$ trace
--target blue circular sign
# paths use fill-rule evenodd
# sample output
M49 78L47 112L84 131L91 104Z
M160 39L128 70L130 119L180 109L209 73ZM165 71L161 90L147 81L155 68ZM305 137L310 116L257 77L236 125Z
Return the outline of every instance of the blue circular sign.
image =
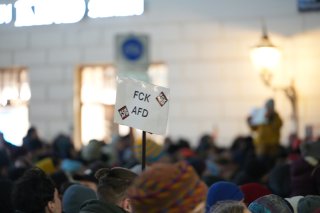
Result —
M136 61L140 59L143 54L144 48L142 42L138 39L134 37L132 37L125 40L125 41L122 45L122 50L123 56L127 59L131 61Z

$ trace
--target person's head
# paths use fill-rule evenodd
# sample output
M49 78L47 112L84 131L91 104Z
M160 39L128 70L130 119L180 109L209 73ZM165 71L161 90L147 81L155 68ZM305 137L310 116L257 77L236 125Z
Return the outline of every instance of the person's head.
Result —
M98 179L99 183L98 182L97 196L100 201L103 201L108 203L112 203L119 206L125 210L131 212L131 203L128 197L127 193L128 189L132 184L134 180L138 175L127 169L119 167L115 167L110 169L106 168L100 169L96 172L95 177Z
M302 198L298 201L297 211L300 213L314 212L318 209L320 208L320 196L318 195L308 195Z
M199 176L200 177L202 177L206 169L206 162L202 159L198 157L191 157L193 158L189 158L185 160L187 161L189 165L191 165Z
M85 145L81 151L81 155L82 159L86 162L91 163L95 161L100 160L102 155L102 151L101 150L104 145L105 145L103 141L101 141L93 139L94 140L90 140L88 144L86 146Z
M43 171L47 174L50 175L56 172L57 171L57 167L56 164L57 164L56 160L50 157L46 157L40 160L35 163L36 167L40 168Z
M226 200L243 201L244 197L244 196L239 187L235 184L231 182L225 181L218 181L210 186L207 195L206 207L207 213L211 207L217 203L217 202Z
M243 202L230 200L225 200L227 201L220 201L216 203L216 204L212 206L209 212L212 213L251 213L251 211L247 208Z
M166 212L203 212L205 200L206 198L207 188L204 182L200 180L192 166L183 161L173 164L155 163L146 170L135 180L133 185L129 192L133 207L133 212L138 213L151 212L155 213Z
M275 110L275 104L274 99L271 98L269 99L265 102L265 107L268 113L273 113Z
M239 186L244 195L244 202L247 206L248 205L253 201L265 195L271 194L271 193L270 189L263 185L259 183L247 183Z
M63 208L64 213L78 213L82 204L86 201L93 199L97 199L96 192L91 189L85 186L78 184L74 184L70 186L65 190L62 200Z
M145 159L147 164L151 164L159 161L163 157L165 153L163 147L150 138L147 138L146 141L146 159ZM139 139L135 141L135 144L133 148L136 159L140 162L142 162L142 148L143 146L142 139Z
M277 195L281 197L287 197L291 194L292 188L290 178L290 173L292 169L290 164L280 164L275 166L269 171L268 176L268 186L272 193Z
M32 138L37 138L38 136L37 130L35 126L31 126L28 130L26 136Z
M61 203L58 192L53 182L41 169L37 168L31 168L25 172L23 176L18 179L14 186L12 194L12 199L15 210L21 211L25 213L61 213Z
M52 147L55 155L62 159L68 158L68 159L73 157L75 153L73 143L71 137L62 133L58 135L53 139L53 142Z
M292 212L289 206L291 204L289 204L282 198L281 197L274 194L269 194L271 195L266 195L259 198L254 201L248 206L249 210L253 213L262 213L266 212L271 213L290 213Z

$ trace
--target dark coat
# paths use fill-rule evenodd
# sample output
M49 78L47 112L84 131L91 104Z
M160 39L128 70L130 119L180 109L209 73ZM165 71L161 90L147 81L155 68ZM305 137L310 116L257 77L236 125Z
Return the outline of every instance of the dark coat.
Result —
M90 200L86 202L81 206L80 211L79 213L128 213L128 212L121 208L111 203L106 203L102 201L96 200Z
M315 167L311 165L306 161L302 158L301 158L293 162L292 162L290 174L291 172L291 183L292 187L291 196L296 196L300 195L304 196L309 195L319 195L320 193L320 168L319 166Z

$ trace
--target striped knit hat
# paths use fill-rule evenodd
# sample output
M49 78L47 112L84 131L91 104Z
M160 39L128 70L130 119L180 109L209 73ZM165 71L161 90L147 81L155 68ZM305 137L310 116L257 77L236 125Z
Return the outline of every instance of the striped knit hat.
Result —
M153 165L146 170L137 178L129 192L129 197L131 198L134 211L138 213L142 213L146 212L151 213L163 213L168 212L173 213L190 212L206 199L207 188L204 182L201 181L192 167L185 162L179 162L175 164L169 164L157 163Z
M163 147L152 140L150 139L146 139L146 162L149 163L153 163L159 160L164 154L164 152ZM135 142L134 150L137 160L141 162L142 156L142 140L140 139Z

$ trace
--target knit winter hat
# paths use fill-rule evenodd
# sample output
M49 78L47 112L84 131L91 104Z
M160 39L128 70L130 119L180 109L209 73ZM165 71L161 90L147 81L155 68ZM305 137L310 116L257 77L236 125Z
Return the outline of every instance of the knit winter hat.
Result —
M93 139L94 140L90 140L88 144L84 147L83 148L81 152L81 157L86 161L91 162L100 159L102 154L102 148L105 144L101 141L100 141Z
M64 193L62 200L63 209L64 213L78 213L80 210L81 205L86 201L89 200L93 199L97 199L96 193L91 189L85 186L77 184L74 184L67 188L65 192Z
M286 198L285 198L291 206L293 210L293 213L298 213L298 208L297 210L298 206L298 203L301 198L303 198L303 196L292 196L294 197Z
M146 162L149 163L153 163L159 160L164 154L164 152L163 147L158 144L157 143L150 139L146 139ZM142 140L140 139L135 142L134 150L135 154L135 155L138 161L141 162L142 158Z
M56 168L52 159L53 158L48 157L46 158L45 158L39 161L35 164L36 166L37 167L43 170L46 174L50 175L54 173L56 170Z
M244 201L247 206L253 201L265 195L271 194L271 191L265 186L261 184L257 183L248 183L240 186L240 190L243 192L244 196Z
M143 172L135 181L132 188L129 191L129 197L131 198L134 211L138 213L146 213L144 212L153 213L168 212L172 213L189 212L191 211L206 199L207 188L204 182L201 181L192 167L185 162L182 161L175 164L156 163Z
M207 195L206 208L206 212L209 212L210 208L219 201L230 200L240 201L244 199L244 196L239 187L235 184L231 182L225 181L220 181L215 183L210 186Z
M181 155L182 156L186 159L191 157L195 157L196 155L196 153L190 148L183 148L179 150L179 152Z
M307 195L299 200L298 205L298 213L312 213L318 209L320 208L320 196L318 195Z
M285 200L279 196L274 194L269 194L271 195L266 195L259 198L254 201L249 205L248 209L253 213L292 213L292 212Z
M67 172L72 173L72 174L77 172L81 170L82 166L81 162L76 160L69 159L65 159L63 160L62 161L60 167L63 171Z

